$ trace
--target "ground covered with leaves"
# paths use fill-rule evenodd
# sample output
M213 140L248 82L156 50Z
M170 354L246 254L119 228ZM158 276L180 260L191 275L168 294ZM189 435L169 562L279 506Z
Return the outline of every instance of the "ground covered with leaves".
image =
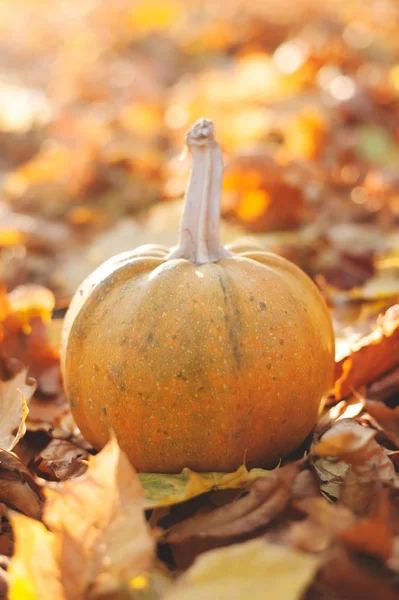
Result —
M126 1L82 0L77 4L56 0L2 1L0 9L0 597L18 600L194 599L399 599L399 7L396 0L264 1L251 8L240 2ZM195 473L187 469L177 475L136 474L114 439L97 454L73 423L60 376L58 348L63 315L79 282L106 258L145 243L175 244L190 161L179 160L186 129L201 115L213 119L226 163L222 208L224 242L245 236L295 262L317 282L330 307L336 335L336 378L313 433L295 453L271 470L242 466L234 473Z

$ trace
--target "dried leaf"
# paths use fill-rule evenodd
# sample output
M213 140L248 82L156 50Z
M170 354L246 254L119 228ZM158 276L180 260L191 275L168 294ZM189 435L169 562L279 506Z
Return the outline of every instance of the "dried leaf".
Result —
M8 506L17 510L33 518L40 519L43 501L41 489L34 480L30 472L20 460L15 455L4 450L0 450L0 501Z
M377 379L382 375L397 365L399 358L399 305L394 305L378 320L376 329L370 334L363 338L352 347L350 356L343 362L341 375L335 385L335 395L338 400L347 396L354 390Z
M389 439L399 448L399 407L394 408L390 408L383 403L378 401L366 400L365 403L365 407L370 416L375 419Z
M53 439L50 443L40 454L35 462L34 468L39 476L45 479L53 481L63 481L77 477L83 474L87 468L88 451L66 440Z
M393 527L395 511L398 509L391 503L388 490L381 490L376 499L376 504L368 518L363 519L342 530L339 534L339 538L347 547L353 551L374 556L384 562L391 558L393 553L395 532Z
M270 544L262 539L256 539L242 544L238 544L222 549L212 550L200 556L189 570L178 580L176 585L165 595L165 600L225 600L241 600L245 598L261 599L266 598L280 598L286 600L299 600L305 590L312 580L319 566L319 562L314 556L279 546Z
M384 600L397 600L398 596L397 588L394 581L390 581L386 573L382 572L378 564L371 565L369 561L364 562L357 560L342 547L337 547L330 555L323 565L316 582L310 590L316 592L313 597L310 593L310 598L316 598L322 600L338 599L353 600L373 600L377 598L384 598Z
M15 537L15 552L9 568L9 600L67 600L59 575L59 568L56 562L54 551L55 547L55 535L47 530L44 525L37 521L17 513L11 513L10 517ZM80 600L76 596L74 600Z
M186 468L178 475L140 473L138 476L144 492L146 509L177 504L199 495L213 490L232 489L238 489L248 487L250 483L259 478L266 478L270 475L271 471L255 468L248 471L243 464L237 471L230 473L198 473Z
M167 531L164 538L165 542L171 545L178 568L187 568L191 563L196 555L210 549L226 545L261 534L271 522L279 516L287 506L293 495L293 485L299 473L299 467L295 464L290 464L282 468L273 471L267 479L261 479L253 483L247 495L226 505L205 514L199 514L176 525Z
M44 521L55 534L55 549L67 598L76 599L89 585L98 587L113 584L117 587L124 582L128 585L130 580L142 572L148 570L153 556L154 543L148 531L144 516L143 497L141 487L134 471L126 457L120 450L114 438L98 455L90 459L88 471L78 479L58 485L55 489L46 489L47 499L44 512Z
M27 371L25 368L13 378L7 381L0 381L0 448L11 451L23 436L26 430L25 422L28 414L28 410L27 403L35 391L36 385L33 381L27 382Z
M395 394L399 392L399 366L376 381L370 384L367 390L367 398L374 400L384 400Z
M332 504L323 498L317 498L308 498L298 503L297 506L300 510L307 514L307 518L297 522L291 522L288 531L283 533L278 536L279 540L298 550L315 553L324 552L330 548L336 540L337 536L341 530L345 530L355 522L355 517L352 511L338 503Z
M345 461L328 458L315 458L314 463L313 462L317 475L320 480L320 487L323 492L333 499L338 499L340 496L345 477L349 467Z
M312 447L312 454L323 457L336 457L344 461L350 467L346 473L343 486L339 497L344 505L359 513L364 513L369 509L373 502L376 490L384 483L393 483L395 478L395 470L385 451L375 440L376 431L362 426L355 422L347 419L337 421Z

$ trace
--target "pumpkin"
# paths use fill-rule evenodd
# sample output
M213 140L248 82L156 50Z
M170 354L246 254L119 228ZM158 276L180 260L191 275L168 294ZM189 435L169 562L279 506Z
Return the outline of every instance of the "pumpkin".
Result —
M112 428L122 448L139 471L173 473L187 467L199 471L231 471L244 462L250 466L270 466L295 449L311 431L316 421L321 398L332 383L334 364L334 337L328 310L315 284L295 265L281 257L244 244L224 248L219 241L220 200L223 166L220 148L214 137L212 122L202 119L193 126L185 139L194 159L186 196L178 246L174 249L153 245L146 245L108 260L85 281L75 295L65 320L62 348L62 366L66 389L77 424L88 441L98 449L106 443Z

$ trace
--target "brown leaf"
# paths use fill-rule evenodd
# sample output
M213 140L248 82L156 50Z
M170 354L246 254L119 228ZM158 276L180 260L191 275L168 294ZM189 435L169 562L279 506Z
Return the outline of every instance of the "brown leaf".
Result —
M323 498L312 497L298 502L296 506L308 516L304 519L297 522L290 522L286 523L287 531L277 532L277 540L293 547L299 550L315 553L319 553L324 552L330 548L336 540L337 536L341 530L344 530L355 522L355 517L352 511L338 503L332 504Z
M282 468L273 471L267 479L260 479L252 485L247 495L226 505L205 514L199 514L184 521L170 528L164 536L164 541L172 547L176 563L181 568L187 567L197 555L212 548L216 548L247 539L261 534L273 520L277 518L284 510L292 497L292 489L300 471L297 464L290 464Z
M45 449L41 452L36 461L34 467L38 475L44 479L55 481L63 481L77 477L83 474L87 469L87 464L81 461L86 461L88 457L88 451L66 440L53 439Z
M390 499L388 489L383 489L377 496L374 508L370 515L366 518L362 519L339 532L338 535L339 539L352 551L372 555L384 562L385 562L392 556L395 532L394 529L395 513L398 507L393 505Z
M11 525L8 518L8 508L4 504L0 504L0 576L1 574L1 569L7 565L8 560L2 560L2 558L10 557L14 550L14 539L12 530ZM1 599L1 593L0 596Z
M338 400L347 396L354 390L377 379L382 375L395 367L399 361L399 304L388 309L384 315L378 319L376 329L370 334L361 339L352 347L350 356L342 364L342 372L335 385L335 395Z
M25 514L36 519L40 519L43 500L41 491L39 487L35 482L31 474L25 466L15 455L4 450L0 450L0 502Z
M371 383L367 390L367 398L374 400L384 400L395 394L399 392L399 367L397 367L379 379Z
M376 490L384 483L393 483L395 476L394 468L385 451L375 440L376 432L371 429L364 427L349 419L337 421L312 447L312 454L323 457L336 457L342 460L350 466L345 476L344 483L340 495L340 499L344 505L359 513L364 513L369 509L373 502Z
M337 547L330 555L324 564L315 582L306 596L306 600L373 600L380 598L387 600L398 600L397 586L387 577L387 573L379 569L377 564L373 570L370 563L357 560L342 547Z
M27 427L28 431L44 431L51 432L61 424L65 418L70 415L70 408L64 393L48 398L40 398L36 397L32 398L29 408L29 415L27 421Z
M389 439L391 441L399 448L399 407L393 408L388 407L382 402L371 400L365 400L365 407L367 411L372 418L375 419Z

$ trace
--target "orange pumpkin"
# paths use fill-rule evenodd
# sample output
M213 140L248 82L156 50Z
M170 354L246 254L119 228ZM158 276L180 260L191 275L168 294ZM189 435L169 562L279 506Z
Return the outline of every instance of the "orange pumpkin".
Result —
M65 385L75 419L85 437L98 449L106 444L112 427L120 444L138 471L175 473L186 467L199 471L230 471L242 464L268 466L296 448L310 432L316 421L321 398L332 382L334 362L334 338L329 314L318 288L298 267L283 258L254 247L240 246L225 248L219 242L220 195L223 167L220 149L213 135L213 124L201 119L189 132L186 139L193 156L193 167L187 191L178 248L171 250L158 246L143 246L110 259L94 272L76 293L65 321L62 357Z

